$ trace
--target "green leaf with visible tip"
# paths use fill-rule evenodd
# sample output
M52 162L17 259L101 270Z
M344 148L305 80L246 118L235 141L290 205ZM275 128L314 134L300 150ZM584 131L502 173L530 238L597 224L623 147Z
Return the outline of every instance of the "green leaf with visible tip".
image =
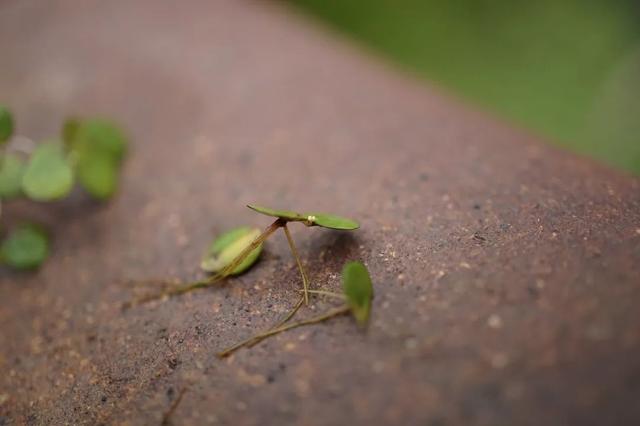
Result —
M359 228L359 223L353 220L346 218L329 214L319 213L308 213L307 216L311 223L318 226L339 230L354 230Z
M73 175L71 167L68 162L60 145L52 142L48 142L40 145L36 148L31 157L24 174L22 181L22 188L25 194L30 198L37 201L44 201L55 200L63 197L69 193L73 184Z
M353 314L358 324L362 327L367 324L370 312L371 305L371 301L373 297L373 289L370 276L368 271L364 264L360 262L348 262L344 267L342 272L343 290Z
M302 214L291 211L285 210L276 210L268 208L255 205L246 205L251 209L262 214L270 216L284 219L290 221L306 221L308 217Z
M242 251L254 241L261 233L260 229L245 227L241 227L232 229L216 238L206 252L201 263L201 268L207 272L218 272L224 269L228 265L232 263ZM247 256L230 274L235 275L239 274L245 271L256 262L262 250L262 243L252 251Z
M0 144L6 143L13 134L14 126L13 119L11 114L9 110L4 106L0 105Z
M91 156L78 163L77 168L77 175L78 181L89 194L98 199L108 199L113 195L117 188L119 167L115 160L108 156Z
M354 230L359 228L359 224L353 220L330 214L320 213L301 213L285 210L277 210L254 205L248 205L249 208L262 214L283 219L289 221L298 221L303 222L308 226L319 226L339 230Z
M25 162L18 156L10 154L6 154L0 161L0 199L10 199L19 196L21 192L22 179L26 168Z
M10 233L0 246L0 259L6 264L17 269L34 269L41 265L47 257L49 253L49 242L46 233L40 228L34 225L22 225Z

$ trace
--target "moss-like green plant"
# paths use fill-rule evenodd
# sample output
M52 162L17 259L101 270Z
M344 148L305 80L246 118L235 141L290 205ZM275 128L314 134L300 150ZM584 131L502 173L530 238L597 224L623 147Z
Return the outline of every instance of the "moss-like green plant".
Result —
M68 195L76 182L92 197L100 199L109 198L116 191L120 167L126 151L127 142L121 131L110 122L98 119L71 119L64 123L61 140L53 139L38 145L34 148L17 143L13 144L14 120L9 110L0 104L0 201L7 201L21 196L39 202L47 202L61 199ZM40 265L46 258L48 251L47 233L40 233L35 238L34 227L26 226L12 231L5 242L1 259L3 263L17 269L31 269Z

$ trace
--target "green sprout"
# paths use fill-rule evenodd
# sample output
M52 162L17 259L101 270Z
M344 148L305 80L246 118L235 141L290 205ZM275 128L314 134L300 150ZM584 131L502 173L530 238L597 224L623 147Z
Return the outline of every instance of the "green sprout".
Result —
M287 323L295 315L302 305L303 298L298 302L287 316L273 327L266 331L253 336L238 343L218 353L217 356L221 358L227 357L237 350L243 347L252 347L266 338L294 328L323 322L331 318L349 313L351 313L360 327L364 328L368 321L373 293L372 283L368 270L362 262L348 262L344 267L342 272L343 294L319 290L309 290L308 293L332 297L347 302L342 305L334 308L323 314L291 323Z
M72 191L76 181L91 197L103 200L112 196L117 187L120 168L126 151L127 140L119 129L110 122L99 119L70 119L64 125L62 131L62 140L49 140L34 147L33 142L24 137L14 137L14 122L10 111L0 104L0 201L7 201L20 197L25 197L36 202L46 202L58 200L68 195ZM32 269L44 261L49 252L41 248L49 244L32 244L37 238L17 239L15 237L28 235L23 227L9 232L1 261L7 265L17 269ZM37 239L41 242L47 239L43 232ZM33 251L29 251L24 247L33 247ZM17 256L10 255L16 249ZM16 245L16 241L27 241ZM28 251L31 255L25 255Z
M135 283L139 284L162 284L170 287L166 290L137 299L125 305L126 307L168 297L184 294L197 289L209 287L230 276L243 272L257 260L260 249L265 240L281 227L287 240L291 252L296 262L301 275L302 282L304 303L308 305L310 289L310 282L288 227L288 222L300 222L307 226L317 226L339 230L354 230L359 228L359 224L353 220L330 214L322 213L297 213L292 211L271 209L254 205L247 205L250 209L277 219L261 233L249 228L238 228L220 236L207 251L201 265L202 269L214 273L207 278L188 283L177 284L163 280L159 282L155 280Z

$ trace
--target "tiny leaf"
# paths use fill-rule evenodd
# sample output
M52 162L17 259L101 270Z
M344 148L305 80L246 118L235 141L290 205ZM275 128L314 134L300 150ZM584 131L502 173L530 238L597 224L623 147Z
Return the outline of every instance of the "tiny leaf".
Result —
M305 221L308 219L305 215L291 211L285 210L277 210L259 206L255 205L246 206L253 210L262 214L270 216L284 219L290 221Z
M122 160L126 152L127 144L126 138L120 129L115 125L107 120L97 119L91 119L81 120L69 119L63 129L64 138L70 138L70 144L73 150L77 150L79 158L78 161L83 161L84 158L96 155L101 156L105 155L111 157L118 163Z
M241 227L232 229L216 238L206 252L201 263L201 268L207 272L219 272L234 261L242 252L249 245L262 233L258 228ZM245 271L255 263L261 253L262 247L261 243L230 273L234 276Z
M58 144L50 142L39 145L32 155L28 164L22 180L22 189L29 198L39 201L46 201L58 199L63 197L69 193L73 184L73 175L72 170L64 154L62 147Z
M9 110L4 106L0 104L0 144L3 144L9 140L13 133L14 127L13 119L11 114Z
M3 241L0 247L0 257L5 264L17 269L34 269L41 265L43 261L47 258L49 251L49 242L46 233L41 229L34 225L22 225L11 232L7 238Z
M26 167L24 161L18 156L10 154L6 154L0 161L0 199L9 199L20 195L21 191L22 180Z
M301 213L285 210L277 210L254 205L248 205L249 208L262 214L283 219L289 221L297 221L302 222L308 226L319 226L339 230L354 230L359 228L359 224L355 221L350 219L330 214L322 213Z
M359 224L356 221L346 218L329 214L319 213L311 213L307 215L313 225L339 230L354 230L359 228Z
M111 197L117 189L118 177L118 172L119 168L116 162L111 157L94 155L86 158L77 164L77 177L79 182L89 194L98 199L107 199Z
M342 273L343 289L348 303L357 322L361 327L365 326L368 320L371 306L371 302L373 295L373 289L369 273L365 265L360 262L349 262L344 267Z

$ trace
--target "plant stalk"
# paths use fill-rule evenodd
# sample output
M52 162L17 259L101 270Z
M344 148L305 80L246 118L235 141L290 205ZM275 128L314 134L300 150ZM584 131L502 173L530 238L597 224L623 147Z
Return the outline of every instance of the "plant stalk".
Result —
M344 305L342 306L331 310L324 314L305 320L280 326L259 334L251 338L237 344L217 354L220 359L228 356L235 351L243 346L250 345L254 340L259 339L258 341L263 339L288 330L299 327L319 323L325 321L336 316L348 313L351 310L349 306Z
M292 253L296 261L302 277L303 283L304 295L304 299L305 305L309 305L309 283L307 275L303 267L296 247L294 243L286 223L282 226L286 236Z

